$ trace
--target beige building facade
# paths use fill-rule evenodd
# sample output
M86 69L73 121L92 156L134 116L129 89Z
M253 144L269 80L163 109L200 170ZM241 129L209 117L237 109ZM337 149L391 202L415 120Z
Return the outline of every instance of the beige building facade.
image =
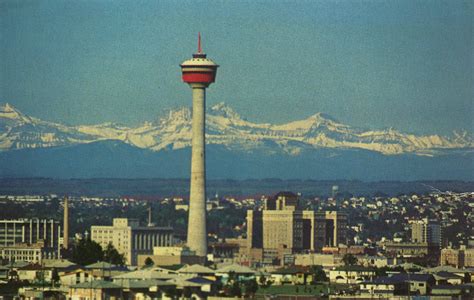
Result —
M151 254L155 246L171 246L173 242L173 229L169 227L157 227L153 226L143 227L139 226L139 220L122 218L114 218L112 226L91 226L91 239L98 243L104 248L110 243L117 249L119 253L124 254L128 265L137 265L137 256L140 254Z
M146 265L146 260L149 259L153 262L153 265L158 266L165 266L185 264L200 264L204 263L205 259L201 256L196 255L195 251L191 251L188 247L154 247L152 255L147 255L143 254L138 256L138 266L142 266Z
M449 248L443 249L441 251L440 263L443 267L443 265L448 265L453 266L457 268L467 268L474 267L474 249L470 248L462 247L459 249L453 249Z
M0 247L0 257L4 258L11 262L18 261L23 261L40 264L42 262L44 254L44 243L40 242L33 244L17 244L12 246L4 247Z
M287 192L282 192L264 202L264 209L259 211L247 210L247 243L246 248L249 260L258 260L259 255L267 262L271 261L271 257L283 259L279 256L307 251L320 252L324 247L331 246L336 246L346 243L347 219L347 215L333 211L321 212L305 211L298 209L297 195ZM261 252L255 249L263 249Z

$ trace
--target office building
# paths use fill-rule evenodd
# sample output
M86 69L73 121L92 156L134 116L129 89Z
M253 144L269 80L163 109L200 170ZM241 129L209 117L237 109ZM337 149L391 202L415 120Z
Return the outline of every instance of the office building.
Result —
M322 249L322 247L337 247L342 244L346 244L347 236L346 237L347 229L347 215L336 211L327 211L321 212L314 213L314 217L315 231L314 233L315 237L314 245L314 249L318 251Z
M426 243L432 247L436 246L437 247L441 247L443 243L442 234L442 230L441 225L436 221L425 218L420 220L413 220L409 221L411 228L411 241L414 243Z
M97 242L104 248L110 243L117 249L119 253L124 254L127 264L132 265L137 265L137 256L140 254L151 254L155 246L171 246L173 243L173 229L170 227L140 226L138 220L134 219L118 218L113 218L113 226L91 226L91 239Z
M295 194L287 192L282 192L264 201L264 209L260 211L255 211L251 210L247 211L247 241L246 250L250 260L255 261L261 260L269 263L276 258L283 259L285 255L310 251L321 251L323 247L333 247L346 243L347 216L341 213L332 211L328 212L303 211L298 208L298 199Z
M14 258L21 254L23 250L28 248L37 249L39 244L41 247L41 254L39 257L36 249L32 257L35 256L34 261L44 258L59 258L60 254L59 248L60 248L61 229L60 222L52 219L38 219L24 219L0 220L0 251L5 254L5 258L9 257Z

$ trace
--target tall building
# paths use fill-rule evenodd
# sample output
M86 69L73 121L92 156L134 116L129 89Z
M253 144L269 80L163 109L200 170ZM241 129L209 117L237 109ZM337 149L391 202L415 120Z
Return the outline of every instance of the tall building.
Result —
M17 251L22 251L28 247L35 248L41 248L41 258L59 258L60 253L59 250L60 246L59 241L61 237L61 229L60 222L52 219L16 219L12 220L0 220L0 248L3 253L9 252L8 257L15 257Z
M112 226L91 226L91 239L100 244L104 249L110 242L117 249L119 253L124 254L126 259L126 263L130 265L137 265L137 256L140 254L153 254L153 248L157 246L171 246L173 243L173 229L170 227L154 227L156 226L140 227L137 219L115 218L114 217Z
M433 220L429 220L428 218L417 220L413 220L409 221L411 228L411 241L415 243L428 243L429 246L434 247L441 247L443 242L441 225L437 221Z
M347 238L346 234L347 232L347 215L336 211L327 211L323 212L319 212L314 214L315 224L316 229L315 234L315 249L318 250L322 249L322 247L337 247L341 244L346 244Z
M192 100L193 104L192 121L192 148L190 190L190 198L187 239L187 245L199 256L207 256L207 250L206 208L206 193L205 186L206 182L205 167L205 108L206 88L215 81L216 73L218 66L202 52L201 43L201 38L199 33L198 42L198 50L196 54L193 54L193 58L185 61L180 65L182 70L182 80L192 88Z
M249 253L258 253L264 257L268 257L267 262L277 257L282 259L281 255L309 251L321 251L323 247L331 247L346 243L347 215L337 212L325 212L317 213L313 211L303 211L298 208L298 199L295 194L287 192L281 192L273 197L265 200L263 210L259 211L247 210L247 244L246 248ZM255 249L262 249L262 251L255 251Z

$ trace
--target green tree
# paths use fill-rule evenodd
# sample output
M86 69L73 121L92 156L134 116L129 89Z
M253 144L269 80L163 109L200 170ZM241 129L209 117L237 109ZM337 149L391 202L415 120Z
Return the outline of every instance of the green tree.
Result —
M255 279L253 279L245 282L245 294L248 296L253 297L257 291L258 289L258 285Z
M56 268L54 268L52 269L51 282L53 287L55 287L55 286L60 280L60 278L58 272Z
M232 285L230 287L229 292L229 296L234 297L241 297L242 295L242 289L238 281L234 281Z
M187 299L191 298L192 295L192 291L190 287L184 287L183 290L183 297L185 297Z
M112 264L117 265L123 265L125 264L125 260L124 255L119 253L112 243L109 243L103 253L104 260Z
M260 287L262 287L264 291L264 296L265 294L267 289L271 286L273 282L268 278L267 277L262 275L261 277L260 275L259 281Z
M12 269L10 269L8 273L8 279L9 283L19 282L20 279L17 271Z
M236 297L241 297L242 295L242 289L238 276L235 272L229 272L228 277L226 284L224 288L225 293L227 296Z
M144 263L146 267L150 267L154 265L154 261L149 257L147 257L144 262Z
M356 257L354 255L350 254L345 254L342 259L345 266L351 266L356 265L358 261Z
M173 299L177 299L181 296L181 292L175 287L177 286L173 286L169 287L164 287L162 291L165 295Z
M313 283L320 282L324 282L328 280L325 272L323 269L323 267L318 265L314 265L316 266L312 266L311 270L313 277Z
M82 239L76 244L74 246L71 260L76 263L83 266L91 264L103 260L104 254L101 246L97 243L89 239Z

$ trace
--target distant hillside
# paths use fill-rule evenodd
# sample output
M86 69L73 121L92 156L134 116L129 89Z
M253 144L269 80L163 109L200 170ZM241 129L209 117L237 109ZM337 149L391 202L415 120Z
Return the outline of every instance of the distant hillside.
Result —
M338 185L340 196L345 197L352 195L360 196L387 195L395 196L400 194L427 193L435 190L459 192L474 191L474 181L414 181L410 182L390 181L367 182L355 180L292 180L270 179L252 180L208 180L207 185L208 197L221 196L229 196L244 197L248 196L257 197L263 194L273 194L283 190L287 190L302 193L304 197L317 196L330 196L332 185ZM189 195L189 179L113 179L109 178L97 179L61 179L39 178L24 178L22 179L0 179L0 195L48 194L67 195L104 196L108 197L119 196L129 196L144 199L155 200L161 197L180 196L187 199Z
M327 149L308 149L295 156L278 153L269 155L264 151L243 152L230 150L220 145L209 145L207 153L207 176L211 179L260 179L265 178L329 180L334 179L353 179L370 181L393 180L474 180L474 153L454 150L445 154L432 157L409 154L393 155L387 156L376 152L363 150ZM174 150L165 150L157 152L138 148L119 141L103 141L64 147L59 147L36 149L27 149L4 152L0 152L0 177L38 177L71 178L188 178L190 169L190 148Z

